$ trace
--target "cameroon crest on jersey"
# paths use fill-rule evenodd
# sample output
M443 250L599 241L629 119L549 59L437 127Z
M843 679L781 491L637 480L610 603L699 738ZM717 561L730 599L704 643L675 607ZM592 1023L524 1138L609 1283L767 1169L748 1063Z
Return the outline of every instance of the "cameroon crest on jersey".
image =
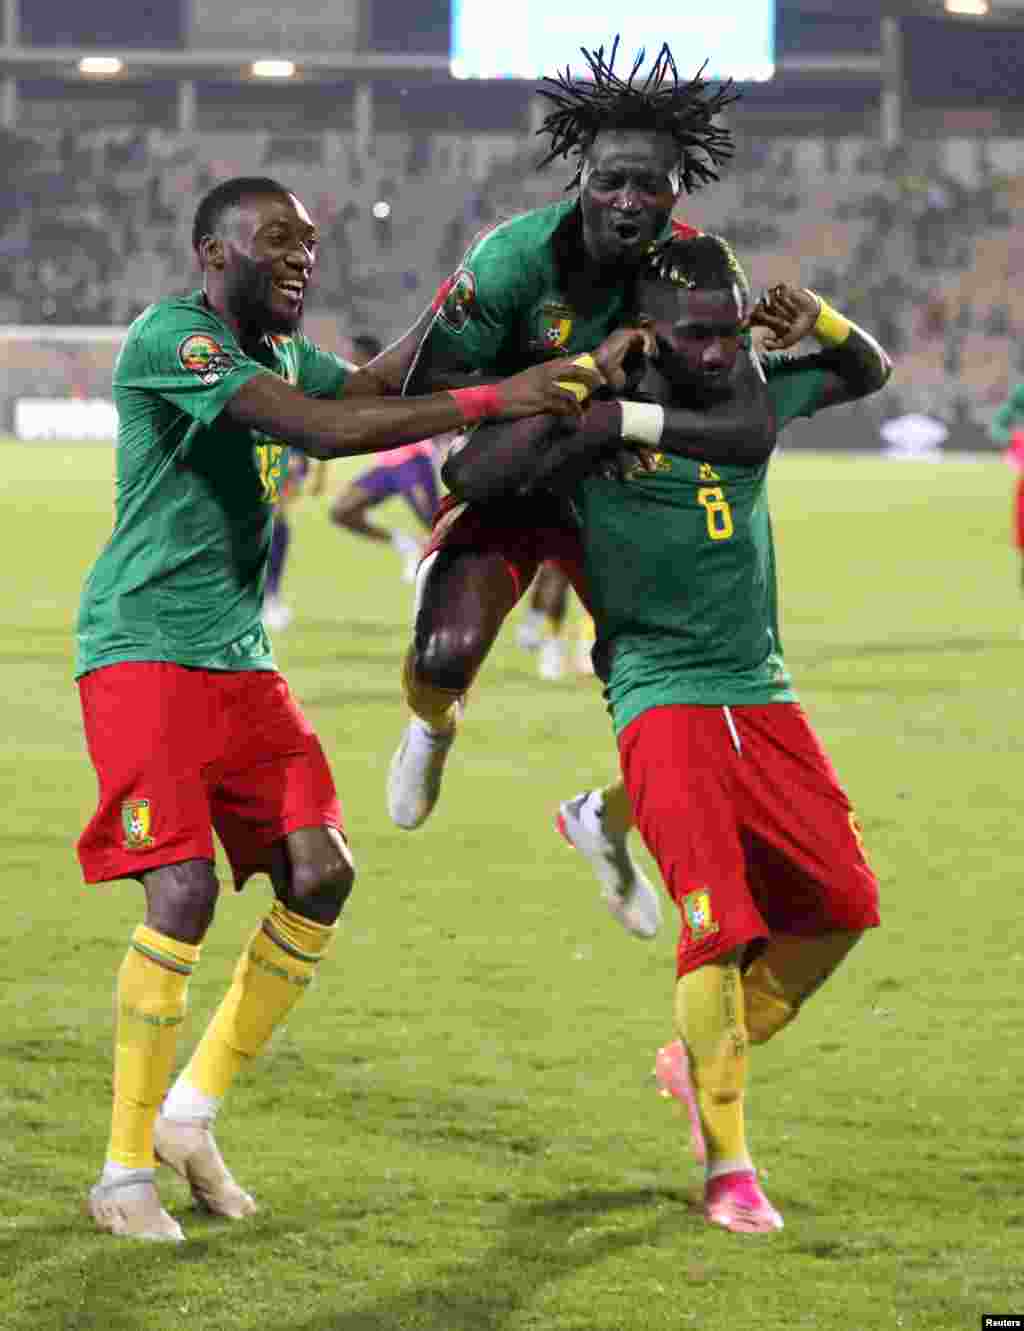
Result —
M542 305L536 315L535 329L531 344L532 349L550 352L558 351L566 345L572 333L574 318L574 311L565 305L551 302Z
M476 300L476 280L471 270L461 267L454 276L441 309L441 319L456 333L462 332L471 316Z

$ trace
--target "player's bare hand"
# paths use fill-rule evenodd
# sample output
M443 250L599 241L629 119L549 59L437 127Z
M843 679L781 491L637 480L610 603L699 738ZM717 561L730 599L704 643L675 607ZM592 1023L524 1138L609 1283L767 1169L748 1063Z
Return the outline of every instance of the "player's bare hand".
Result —
M641 446L630 445L621 447L602 461L599 471L607 479L624 483L639 475L652 473L658 470L661 454L654 450Z
M543 414L580 419L585 399L603 383L602 375L594 369L576 364L569 358L559 358L533 366L501 383L502 419L515 419Z
M746 321L748 327L759 326L769 330L762 344L766 351L785 350L795 345L811 333L820 313L820 303L816 295L808 290L779 283L764 292Z
M616 392L622 392L638 373L642 373L645 366L645 358L654 354L655 342L652 330L643 323L632 326L619 328L612 332L593 353L594 359L607 384Z

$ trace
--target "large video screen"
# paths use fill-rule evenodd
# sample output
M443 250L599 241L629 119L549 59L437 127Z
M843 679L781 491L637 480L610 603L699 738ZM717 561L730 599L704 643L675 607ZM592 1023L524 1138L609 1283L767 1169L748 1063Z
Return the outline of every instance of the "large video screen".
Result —
M716 4L703 0L631 0L627 6L595 5L592 0L518 0L504 8L490 0L452 0L451 70L455 78L536 78L569 66L575 74L587 73L579 51L580 46L609 48L615 33L622 33L616 72L628 72L633 55L643 46L650 61L666 40L670 44L681 76L690 77L708 59L707 75L716 79L733 78L739 81L770 80L774 71L774 0L737 0Z

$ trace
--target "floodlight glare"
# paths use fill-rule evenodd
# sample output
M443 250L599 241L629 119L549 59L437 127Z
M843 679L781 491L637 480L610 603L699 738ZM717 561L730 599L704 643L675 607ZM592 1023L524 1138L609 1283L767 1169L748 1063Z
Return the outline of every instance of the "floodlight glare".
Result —
M118 57L99 56L83 57L78 64L79 72L85 75L102 76L109 76L119 74L124 69L124 62Z
M280 59L262 59L254 62L251 67L252 76L264 78L288 78L293 77L297 69L293 61Z
M946 12L959 15L976 16L985 16L989 11L989 5L988 0L945 0L945 8Z

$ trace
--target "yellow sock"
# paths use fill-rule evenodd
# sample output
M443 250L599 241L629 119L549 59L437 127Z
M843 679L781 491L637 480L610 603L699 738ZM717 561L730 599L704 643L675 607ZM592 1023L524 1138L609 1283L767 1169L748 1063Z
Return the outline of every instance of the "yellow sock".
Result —
M687 1048L705 1138L708 1170L726 1161L738 1168L751 1166L745 1138L744 1099L747 1059L747 1033L745 1028L743 993L738 958L711 962L681 977L676 986L675 1015L678 1032Z
M188 982L200 953L200 947L177 941L141 924L134 932L132 943L119 970L117 987L113 1109L108 1159L129 1168L154 1168L153 1127L159 1107L169 1085L176 1050L178 1030L185 1016Z
M260 1052L274 1031L311 983L317 966L328 947L336 927L322 925L290 911L277 901L243 953L234 972L233 983L206 1030L182 1077L203 1094L218 1099L224 1095L242 1066Z
M424 682L417 677L414 666L414 649L410 648L406 656L402 677L403 692L409 707L432 731L442 732L454 729L456 722L456 705L462 696L461 691L443 689Z
M633 825L634 821L632 808L623 781L620 780L602 789L603 804L602 823L606 832L613 837L624 837Z

